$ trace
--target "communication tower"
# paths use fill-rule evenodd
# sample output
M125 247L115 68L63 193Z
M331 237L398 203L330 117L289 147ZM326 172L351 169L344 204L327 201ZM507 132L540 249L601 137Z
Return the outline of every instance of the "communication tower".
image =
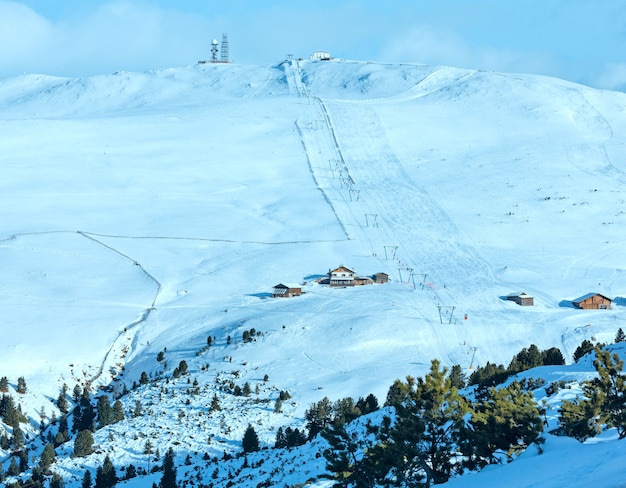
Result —
M226 33L223 33L222 37L221 48L221 62L228 63L229 61L229 52L228 37Z
M213 39L211 45L211 62L213 63L217 62L218 47L218 43L217 39Z

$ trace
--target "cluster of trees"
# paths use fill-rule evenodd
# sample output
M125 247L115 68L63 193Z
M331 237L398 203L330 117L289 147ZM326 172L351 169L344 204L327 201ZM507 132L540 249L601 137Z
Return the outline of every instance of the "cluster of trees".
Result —
M26 417L22 414L21 405L16 403L11 395L2 395L0 398L0 417L4 423L11 427L11 434L10 438L7 434L0 435L0 448L7 450L10 449L17 451L21 450L24 446L25 442L25 436L19 424L27 422ZM23 470L21 468L19 472Z
M255 328L251 328L250 330L244 330L242 335L242 339L244 343L250 343L248 342L256 341L256 337L261 336L262 336L262 332L258 331L257 332Z
M19 394L24 394L27 392L27 388L25 378L22 376L17 379L16 392ZM9 389L9 382L7 376L0 377L0 393L8 393Z
M585 338L581 343L576 349L573 354L573 359L576 363L583 357L588 354L592 352L598 347L602 348L607 345L603 343L599 343L595 344ZM626 335L622 328L618 328L614 341L617 344L622 342L626 342Z
M325 429L331 426L336 427L340 427L365 414L371 413L379 409L378 400L373 394L369 394L366 398L359 398L356 402L350 397L343 398L332 403L326 396L320 402L314 402L305 412L306 426L308 430L308 439L310 440Z
M515 382L505 388L485 388L472 400L460 394L446 368L441 368L439 361L433 360L429 374L422 378L407 377L406 381L396 380L389 390L385 406L393 408L394 415L385 415L379 427L370 425L366 434L346 430L345 424L323 426L322 434L331 446L323 453L336 486L344 487L402 486L423 487L446 482L453 473L459 473L466 469L476 469L511 458L534 443L540 446L543 423L540 411L532 395Z
M85 471L82 482L81 488L114 488L120 480L125 479L127 480L133 478L137 475L137 469L131 464L126 469L126 473L124 477L119 477L116 468L107 454L102 464L96 469L95 482L94 485L92 475L89 470ZM153 483L153 488L178 488L177 478L177 469L175 465L175 457L173 449L170 447L166 452L163 458L161 466L152 471L161 471L162 475L159 484Z
M284 429L281 427L277 430L274 447L278 449L295 447L303 445L307 442L307 435L301 431L297 428L293 429L289 426Z
M616 428L620 439L626 438L626 377L623 372L624 363L617 354L597 346L594 349L595 355L594 366L598 374L597 378L584 382L583 387L583 398L572 401L563 401L559 410L561 428L564 434L583 441L600 433L603 429Z
M488 387L495 386L502 383L512 376L518 373L538 366L559 365L565 365L565 360L563 355L559 349L555 347L541 351L536 345L532 344L527 348L523 349L513 357L506 369L502 364L498 365L488 362L482 367L477 367L474 372L470 375L468 385L470 386L475 385L481 387Z

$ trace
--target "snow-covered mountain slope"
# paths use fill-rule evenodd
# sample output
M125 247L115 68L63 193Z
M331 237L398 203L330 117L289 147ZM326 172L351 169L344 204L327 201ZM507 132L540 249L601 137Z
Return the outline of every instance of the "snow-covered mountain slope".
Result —
M336 61L328 62L287 62L274 66L202 65L143 73L120 73L86 79L62 79L36 75L0 80L0 264L0 307L3 311L3 349L0 372L13 382L23 375L29 386L28 414L39 422L37 412L67 383L122 390L138 380L142 372L171 372L183 358L206 386L236 370L238 381L262 382L260 395L272 401L278 390L289 390L294 400L287 417L259 413L268 445L278 425L298 424L311 401L375 393L382 401L393 379L425 374L433 358L469 369L487 362L507 363L523 346L558 347L568 359L583 339L610 342L624 322L625 260L626 96L548 78L438 67ZM314 281L342 263L363 276L385 271L391 279L387 284L333 290ZM226 434L209 421L193 436L198 439L206 429L224 437L211 456L240 440L248 420L241 417ZM571 301L592 291L615 299L611 311L574 310ZM301 297L271 300L272 286L282 282L306 282ZM535 296L534 307L521 307L501 297L522 290ZM242 332L253 328L262 333L254 343L242 344ZM127 464L139 448L127 442L128 452L118 458ZM154 358L166 348L167 367ZM196 439L184 449L203 451ZM171 432L179 422L171 408ZM206 350L207 336L216 342Z

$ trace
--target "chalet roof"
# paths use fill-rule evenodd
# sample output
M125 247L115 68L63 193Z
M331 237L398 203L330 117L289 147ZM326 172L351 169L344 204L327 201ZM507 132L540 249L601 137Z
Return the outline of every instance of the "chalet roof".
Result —
M599 296L609 301L613 301L611 299L599 293L589 293L587 294L582 296L574 300L573 299L573 303L579 303L584 301L595 296Z
M342 265L337 268L331 271L331 273L342 272L354 273L356 272Z
M274 289L287 289L302 288L302 285L295 283L280 283L276 285L275 284Z
M519 297L522 298L534 298L533 296L525 292L521 292L517 293L512 293L508 295L507 294L507 298Z

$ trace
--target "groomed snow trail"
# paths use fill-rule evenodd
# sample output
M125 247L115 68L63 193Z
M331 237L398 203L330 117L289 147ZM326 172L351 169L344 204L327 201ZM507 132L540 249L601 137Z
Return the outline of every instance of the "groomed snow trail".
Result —
M310 119L300 119L297 124L316 185L323 193L348 236L362 245L364 255L393 278L416 290L410 299L420 331L410 340L415 342L419 356L439 357L453 364L467 364L469 347L464 332L454 327L459 318L454 316L454 280L473 280L480 289L494 279L491 268L461 233L453 221L437 203L411 179L386 139L384 128L370 102L324 101L315 97L308 97L315 110ZM302 85L300 69L292 69L288 76L296 87ZM419 343L433 343L437 346L420 352ZM464 270L462 276L449 275L448 269ZM296 94L307 93L306 89L298 88ZM415 227L416 215L420 224ZM353 120L359 121L357 130Z

